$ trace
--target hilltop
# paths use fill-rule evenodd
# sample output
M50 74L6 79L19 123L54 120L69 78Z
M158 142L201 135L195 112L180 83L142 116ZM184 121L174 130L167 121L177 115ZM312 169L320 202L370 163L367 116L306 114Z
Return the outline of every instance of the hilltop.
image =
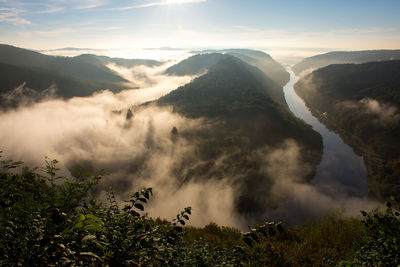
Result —
M400 50L368 50L364 51L336 51L314 56L303 59L302 61L293 66L293 70L298 76L303 72L311 69L312 70L324 67L333 64L356 63L364 63L377 61L398 60L400 59Z
M258 68L274 81L280 86L285 85L289 80L289 75L284 68L269 55L261 51L242 49L228 49L224 50L215 50L193 51L195 55L178 63L166 70L166 74L184 75L201 73L210 68L226 55L230 55L240 59L245 62Z

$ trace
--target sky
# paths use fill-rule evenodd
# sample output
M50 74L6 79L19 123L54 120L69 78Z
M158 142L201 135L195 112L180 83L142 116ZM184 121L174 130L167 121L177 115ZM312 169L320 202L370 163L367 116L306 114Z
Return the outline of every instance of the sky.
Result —
M243 47L266 50L279 51L284 54L289 54L295 51L300 55L326 51L337 50L400 49L400 0L302 0L183 0L0 0L0 42L26 48L41 50L70 47L101 49L148 48L179 48L183 49Z

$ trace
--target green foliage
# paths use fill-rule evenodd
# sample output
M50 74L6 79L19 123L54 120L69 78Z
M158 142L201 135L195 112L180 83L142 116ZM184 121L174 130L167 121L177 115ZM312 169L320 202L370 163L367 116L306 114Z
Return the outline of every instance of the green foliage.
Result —
M232 227L222 227L212 223L202 228L187 227L186 225L193 210L189 207L182 209L171 222L151 219L144 212L145 206L151 199L153 192L152 188L145 188L131 195L121 209L111 187L107 194L108 203L97 202L91 194L91 189L98 183L101 176L92 176L80 170L76 172L76 177L69 179L57 175L57 161L46 159L46 167L32 169L22 166L22 162L0 160L0 266L57 266L61 265L70 266L329 266L338 262L342 265L377 265L388 266L392 263L400 264L399 249L399 199L393 198L384 213L365 213L363 222L357 219L342 218L337 215L330 216L319 222L311 222L301 226L287 227L279 223L263 223L251 228L246 234Z
M346 262L342 262L341 265L346 266L398 266L400 263L400 198L391 197L391 198L386 204L387 208L385 212L374 211L368 213L364 211L361 212L364 218L363 223L368 230L368 238L363 242L358 250L354 259Z

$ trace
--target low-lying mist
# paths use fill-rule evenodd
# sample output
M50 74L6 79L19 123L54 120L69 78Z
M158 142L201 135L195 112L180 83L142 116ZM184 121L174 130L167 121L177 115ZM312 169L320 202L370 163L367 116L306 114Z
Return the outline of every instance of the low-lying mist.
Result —
M102 199L110 185L114 189L119 200L127 199L134 192L144 187L153 187L154 197L146 208L146 212L151 216L172 219L179 211L188 206L193 207L193 214L190 220L190 225L201 226L213 221L222 225L234 226L244 229L248 223L255 223L259 220L283 220L291 224L302 222L307 218L318 218L337 209L344 209L346 215L355 215L362 209L376 205L365 200L339 194L341 188L336 188L337 196L327 195L302 181L301 177L312 171L312 167L302 159L300 146L293 140L289 139L274 147L262 147L253 155L254 159L262 163L259 172L273 178L272 188L264 191L261 182L258 194L270 194L266 199L281 203L274 208L253 216L239 214L235 206L238 196L241 192L240 183L241 173L229 173L222 176L184 181L175 176L178 172L182 174L203 163L196 155L196 138L189 139L184 138L185 134L194 134L202 129L206 131L209 123L204 119L189 119L173 112L171 108L152 105L139 106L139 104L156 99L174 89L191 81L195 77L187 76L179 77L163 75L166 65L154 68L139 66L129 69L109 64L109 68L117 72L130 82L134 89L126 90L115 94L106 90L87 97L78 97L65 100L47 97L21 103L18 108L0 112L0 147L5 157L23 161L29 166L43 165L45 156L61 161L62 169L61 173L68 176L77 164L93 172L104 170L107 174L97 189L98 196ZM234 166L225 166L224 155L214 161L213 168L227 169Z

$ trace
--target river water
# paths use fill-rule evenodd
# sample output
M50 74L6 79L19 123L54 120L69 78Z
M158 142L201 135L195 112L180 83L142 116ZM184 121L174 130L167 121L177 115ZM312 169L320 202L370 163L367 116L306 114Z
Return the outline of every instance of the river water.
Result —
M330 131L313 116L306 106L304 102L295 92L293 86L299 80L290 69L286 70L290 73L290 81L284 87L284 95L289 108L295 116L303 120L308 124L312 126L314 130L321 134L323 141L323 155L321 163L317 168L316 174L310 184L315 187L320 191L327 195L334 196L339 193L354 197L363 197L367 196L368 191L366 173L366 169L361 158L355 154L351 147L345 144L339 136L335 133Z

